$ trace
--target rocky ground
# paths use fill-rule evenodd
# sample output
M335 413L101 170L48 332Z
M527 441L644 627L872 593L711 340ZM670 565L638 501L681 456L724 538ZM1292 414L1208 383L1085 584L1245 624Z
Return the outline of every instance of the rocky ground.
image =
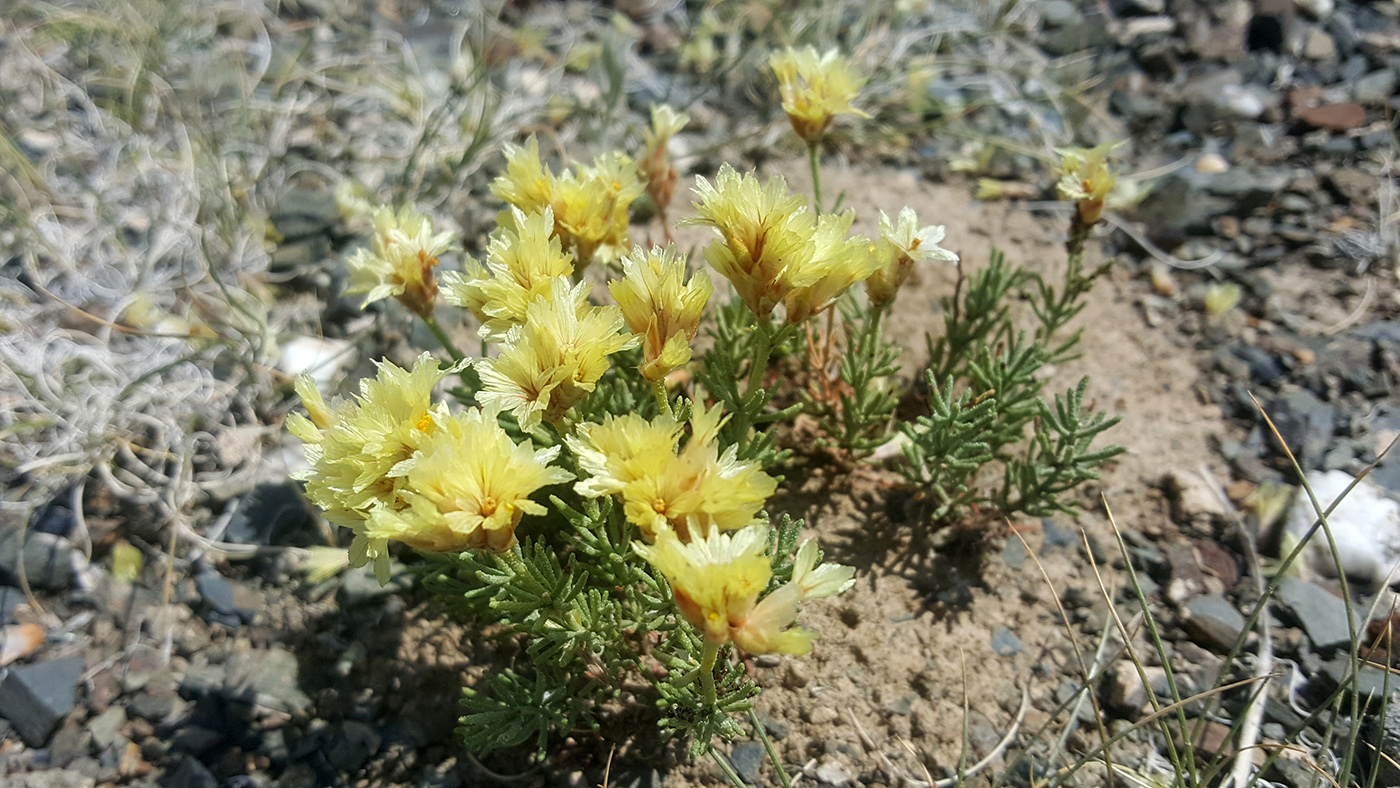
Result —
M1341 0L1012 2L996 20L977 4L920 12L903 27L841 11L812 19L809 35L835 37L872 73L869 126L841 128L829 154L828 194L842 193L870 232L875 207L892 214L904 203L948 226L949 246L979 265L992 246L1050 272L1061 258L1063 226L1042 156L1051 147L1128 138L1118 161L1139 189L1114 207L1097 254L1116 263L1091 296L1084 358L1054 372L1058 388L1090 373L1098 406L1126 418L1108 437L1129 452L1082 496L1084 515L1012 524L1044 563L1053 594L1019 540L1002 533L971 548L927 539L878 474L849 481L795 474L776 505L804 516L832 554L862 571L851 596L805 614L823 639L812 660L758 660L764 719L791 770L823 786L893 785L951 774L958 763L967 693L969 760L982 759L1014 727L1021 747L1081 682L1055 601L1092 654L1111 621L1088 558L1094 556L1125 619L1134 612L1103 505L1107 499L1187 688L1210 688L1259 591L1251 543L1276 556L1296 478L1257 410L1256 397L1307 470L1359 473L1400 433L1393 113L1400 107L1400 21L1395 4ZM600 784L611 745L617 744L609 785L718 785L719 771L624 741L575 737L542 767L513 752L480 763L462 750L452 733L460 685L497 658L497 644L431 606L402 566L387 589L359 571L315 579L304 570L313 547L331 540L286 476L299 454L279 436L286 399L228 405L190 466L208 482L188 498L130 496L131 476L74 475L58 486L38 483L45 459L70 451L19 438L14 403L28 394L18 383L4 396L6 506L0 510L0 779L18 786L115 785L216 786ZM351 340L401 359L424 342L393 312L367 318L342 296L341 256L356 240L335 209L330 172L409 191L458 224L470 246L495 209L482 186L500 164L492 151L469 159L475 93L451 81L465 6L390 7L364 12L305 0L190 34L214 53L248 47L260 86L289 85L258 144L275 166L247 169L274 242L242 272L249 283L276 288L275 316L283 333ZM800 159L746 49L760 29L646 1L599 5L520 3L466 29L481 62L500 66L497 143L525 127L576 151L633 140L649 102L668 99L696 118L676 142L692 173L729 161L780 170L805 189ZM54 44L51 19L21 14L0 28L0 131L20 159L0 158L7 240L61 245L67 213L39 222L26 164L57 190L87 170L130 248L149 248L184 215L137 188L113 193L110 167L141 167L143 154L96 156L77 169L65 157L130 136L183 152L154 122L86 108L65 85L97 95L95 43ZM1312 746L1271 766L1269 780L1297 788L1316 784L1331 713L1308 719L1347 672L1346 607L1327 561L1308 555L1304 572L1284 583L1235 678L1250 673L1267 639L1276 671L1259 738ZM1381 580L1400 550L1400 459L1378 464L1357 532L1342 531L1356 609L1391 617ZM1150 691L1166 697L1165 673L1152 657L1140 676L1110 636L1098 696L1113 730L1142 718ZM33 303L37 322L5 312L3 334L24 342L43 320L71 330L71 314L48 307L74 283L21 265L19 252L5 265L9 309ZM423 76L415 94L337 92L342 70L374 65L400 42ZM930 272L902 295L896 324L915 353L939 318L926 307L951 287L950 273ZM1162 762L1146 731L1126 740L1119 760L1147 773ZM757 743L741 741L729 753L744 778L773 780ZM1207 722L1203 749L1219 749L1243 702L1233 697ZM1400 760L1400 715L1364 719L1388 756ZM1382 647L1359 676L1363 686L1399 685ZM466 119L426 141L436 100ZM57 125L65 101L88 125Z

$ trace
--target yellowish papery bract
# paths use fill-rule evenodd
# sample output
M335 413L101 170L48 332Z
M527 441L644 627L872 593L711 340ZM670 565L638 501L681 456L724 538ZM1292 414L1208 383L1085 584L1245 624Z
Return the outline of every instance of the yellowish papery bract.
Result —
M506 145L507 170L492 183L493 194L527 214L538 212L547 207L552 208L555 230L565 249L573 254L576 268L584 268L596 258L610 263L628 250L628 213L631 203L647 189L636 163L624 154L613 152L596 157L591 166L575 166L556 176L540 160L537 141L532 136L524 146ZM514 215L508 211L498 215L498 223L508 227L514 223Z
M870 116L851 104L865 83L865 79L834 49L819 54L815 48L809 46L799 49L790 48L771 54L769 63L778 79L783 107L795 132L810 146L818 145L836 115L847 114L863 117Z
M572 473L549 464L559 455L560 446L535 451L528 440L515 445L497 423L498 410L489 407L474 409L445 418L437 417L437 428L421 444L418 453L398 471L406 483L401 493L405 507L374 509L365 527L371 541L394 539L419 549L440 552L459 552L470 548L501 552L515 545L515 530L525 514L543 515L547 509L529 497L542 487L572 480Z
M662 532L653 546L634 542L634 549L668 578L680 613L701 632L708 643L718 645L730 642L749 654L785 653L802 655L810 651L815 634L794 625L802 602L839 593L852 584L854 569L837 565L816 566L816 545L809 540L799 548L792 580L760 599L772 575L770 559L763 554L768 539L767 528L756 524L729 535L712 527L705 536L684 544L673 532Z
M756 463L736 460L736 446L720 452L717 435L726 418L718 405L707 410L698 406L691 420L691 436L682 449L676 450L685 429L665 413L649 421L636 414L606 417L601 424L583 423L566 439L587 477L575 484L576 491L589 498L615 494L622 500L627 519L638 527L646 541L653 541L663 532L674 533L683 543L714 528L733 530L750 525L778 483Z
M1070 148L1057 150L1061 158L1058 170L1061 177L1056 186L1064 199L1076 201L1081 219L1086 224L1094 224L1101 216L1104 202L1117 180L1107 164L1107 155L1123 145L1123 141L1108 141L1092 148Z
M302 440L309 467L294 476L306 482L306 493L332 523L353 529L356 535L351 548L352 566L362 566L373 558L381 581L387 580L388 558L385 539L368 537L364 526L375 509L397 510L407 506L402 496L405 466L448 413L445 403L432 403L431 391L454 368L443 368L425 352L408 371L386 361L378 362L377 377L361 380L358 398L326 404L309 375L298 376L296 387L310 418L295 413L287 415L288 432Z
M762 185L752 173L740 175L727 164L722 166L713 184L697 175L697 217L681 223L714 227L720 238L705 249L705 260L733 284L738 295L761 319L768 319L777 304L786 302L788 323L797 323L830 307L837 297L853 284L866 278L881 265L868 240L861 236L846 237L854 218L853 213L815 217L806 207L805 199L788 194L785 181L778 175Z
M367 294L362 307L387 297L397 297L408 309L425 318L432 314L438 286L432 269L438 265L438 257L451 246L454 234L447 232L434 234L430 220L409 206L396 211L387 207L378 207L373 212L374 232L370 248L357 251L347 262L349 283L346 294Z
M548 207L528 215L512 206L513 223L508 227L499 227L492 235L484 266L469 257L463 273L449 272L443 275L443 296L448 302L468 309L482 322L481 335L485 340L500 343L511 328L524 322L529 304L539 298L550 298L557 280L573 274L573 257L563 251L559 238L553 235L554 221L552 209Z
M524 430L534 429L543 420L557 425L566 412L591 392L609 365L608 355L635 346L638 339L622 332L626 322L616 306L593 306L587 302L587 282L572 286L562 277L555 282L550 297L537 299L528 306L524 323L511 329L504 339L499 356L476 361L484 389L477 394L480 404L513 413Z
M645 153L639 164L641 173L645 176L648 196L663 214L669 206L679 175L671 160L667 147L670 139L690 121L686 114L677 112L668 104L652 105L650 126L644 133Z
M834 305L837 298L853 285L864 280L881 267L882 261L870 241L862 236L847 237L854 218L854 212L848 211L838 215L826 214L818 217L809 256L793 260L786 273L792 287L784 299L787 323L798 324Z
M705 305L714 289L706 272L697 271L686 284L685 280L686 264L673 245L644 251L640 246L622 260L624 277L609 283L609 288L632 332L640 338L643 351L642 375L649 381L660 381L671 371L689 362L692 355L691 342L697 332Z
M938 246L945 236L945 227L932 225L919 228L916 214L912 208L906 206L899 213L897 223L891 221L882 210L879 215L880 239L877 243L881 266L866 281L867 292L872 306L881 307L893 301L900 287L906 282L916 263L926 260L935 260L943 262L957 262L957 254Z

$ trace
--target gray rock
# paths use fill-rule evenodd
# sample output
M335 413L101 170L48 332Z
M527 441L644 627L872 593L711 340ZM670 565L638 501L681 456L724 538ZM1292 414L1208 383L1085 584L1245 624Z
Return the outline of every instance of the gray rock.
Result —
M11 722L27 744L34 747L42 747L54 730L73 708L75 689L85 668L84 658L75 656L11 668L0 686L0 714Z
M223 741L225 737L220 732L203 726L190 724L181 726L170 739L172 749L192 755L196 757L201 757Z
M396 564L391 564L392 575L388 584L381 587L370 566L346 571L342 578L342 585L338 595L338 600L342 608L351 609L381 603L393 594L407 589L411 583L410 579L401 571L402 567Z
M1318 586L1295 577L1285 578L1278 590L1278 598L1291 609L1315 647L1321 651L1350 643L1350 633L1347 624L1346 606L1342 600Z
M991 635L991 648L998 655L1004 657L1013 657L1020 653L1023 648L1022 640L1005 627L1000 627Z
M32 588L53 591L68 589L83 561L82 554L65 538L42 532L22 533L21 527L12 524L0 525L0 585L18 587L21 556L20 545L23 540L23 568L28 582Z
M1304 469L1318 467L1330 445L1334 432L1335 408L1305 389L1291 389L1269 400L1266 409L1280 435L1297 457ZM1284 454L1270 434L1266 439L1271 451L1280 456Z
M12 613L18 606L26 601L21 590L13 587L0 585L0 625L10 624L13 620Z
M837 788L842 788L853 783L855 779L848 767L839 760L829 756L826 760L818 765L813 774L819 783Z
M1355 81L1353 88L1354 97L1357 102L1368 105L1383 105L1394 95L1397 82L1397 72L1390 68L1383 68L1368 74Z
M755 785L759 785L759 773L766 756L766 750L760 742L743 742L735 745L731 748L729 759L735 771L745 782Z
M1304 39L1302 54L1308 59L1316 61L1335 61L1339 55L1337 45L1333 38L1320 28L1314 28L1309 30Z
M1079 11L1071 0L1046 0L1039 7L1042 22L1046 27L1053 28L1061 27L1079 22L1083 18Z
M66 768L75 762L78 758L87 756L91 746L91 734L82 726L71 721L66 724L53 736L48 748L49 752L49 761L55 767Z
M90 776L82 774L75 770L61 769L48 769L14 776L14 788L93 788L97 781Z
M311 700L298 686L298 665L295 655L280 646L274 646L269 649L235 653L226 663L226 675L222 691L225 698L280 711L299 713L311 707Z
M175 710L178 696L174 691L158 689L143 691L132 697L128 704L127 709L132 716L152 722L159 722L169 717Z
M88 728L97 752L101 753L114 743L120 730L126 724L127 716L125 709L119 706L112 706L89 721Z
M1245 619L1226 598L1218 594L1196 596L1186 603L1183 610L1185 615L1182 624L1188 635L1199 645L1218 651L1226 651L1232 647L1245 625Z

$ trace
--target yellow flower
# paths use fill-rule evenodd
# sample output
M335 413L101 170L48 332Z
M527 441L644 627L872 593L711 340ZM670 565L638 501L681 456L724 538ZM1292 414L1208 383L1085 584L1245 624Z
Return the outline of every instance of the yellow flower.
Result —
M554 223L552 209L545 207L543 211L527 215L515 208L511 209L514 219L512 226L499 228L493 233L484 268L473 259L468 258L465 273L449 272L443 276L443 295L448 302L469 309L482 323L481 336L489 341L501 342L510 328L524 322L528 306L538 298L549 298L559 277L567 277L573 273L572 257L562 251L560 240L553 235Z
M684 448L676 451L684 430L674 419L664 414L650 421L635 414L606 417L602 424L583 423L566 440L588 477L575 484L576 492L589 498L615 494L622 500L627 517L649 542L663 532L674 533L684 542L712 527L728 530L742 528L750 524L778 484L755 463L737 460L734 446L721 454L717 444L718 432L725 419L719 405L707 410L699 406L691 419L691 435Z
M432 403L431 391L454 368L443 368L425 352L408 371L388 362L378 362L377 377L361 380L359 396L353 401L324 402L309 374L297 377L296 388L308 413L308 418L294 413L287 417L288 432L305 442L304 450L309 467L295 475L306 482L307 496L323 510L328 521L357 531L351 554L356 567L375 557L387 572L387 547L384 539L370 539L363 530L365 522L377 508L397 509L404 507L402 468L448 414L445 403Z
M816 224L803 198L789 194L784 180L776 175L762 186L752 172L740 175L726 163L721 166L713 184L697 175L695 192L700 199L695 205L698 216L680 223L713 227L721 238L705 249L704 257L713 268L732 283L737 293L756 315L766 319L792 288L786 275L788 267L795 258L808 254Z
M741 176L733 168L723 164L713 185L703 177L697 177L697 217L681 223L713 226L721 238L705 249L705 260L733 284L738 295L760 319L767 320L778 303L786 303L788 323L798 323L830 307L837 297L853 284L866 278L880 266L880 260L872 254L870 242L861 236L847 237L854 214L813 216L802 198L788 194L785 181L776 175L763 186L751 172Z
M549 464L558 456L560 446L535 451L528 440L515 445L497 423L496 409L475 409L437 421L438 428L422 442L417 454L397 472L406 481L401 496L405 506L376 508L364 529L370 541L395 539L418 549L440 552L459 552L467 549L506 550L515 544L515 530L525 514L543 515L547 508L528 497L540 488L572 480L572 473Z
M406 307L421 317L431 316L438 286L432 270L438 263L438 256L449 248L454 236L447 232L434 234L430 220L410 207L405 207L396 212L387 207L378 207L373 215L375 229L370 248L360 250L348 260L349 284L345 292L349 294L367 293L363 306L390 296L396 297Z
M678 608L687 621L700 630L708 645L721 645L730 641L749 654L782 653L809 654L815 634L794 625L802 601L838 593L851 585L854 569L829 564L815 569L816 547L810 540L799 548L797 560L804 573L800 581L795 567L793 579L759 600L772 575L770 558L762 555L768 540L767 528L756 524L731 535L712 528L705 538L683 543L671 532L663 532L653 546L634 542L634 549L668 579Z
M631 203L647 189L636 164L627 155L613 152L596 157L591 167L578 167L554 180L554 203L557 227L563 231L559 234L575 253L578 265L581 269L596 258L610 263L625 253L630 243L628 236L628 215Z
M787 323L798 324L832 306L840 295L857 282L865 280L881 266L882 261L868 240L862 236L848 238L847 234L854 220L854 213L849 211L839 215L826 214L818 217L809 256L796 258L791 263L786 275L793 286L785 297Z
M697 332L704 307L714 289L708 275L701 271L695 273L688 284L684 283L685 264L673 246L654 247L649 253L638 247L623 260L624 278L609 283L609 290L618 304L631 331L640 338L644 354L642 374L648 381L660 381L671 371L688 363L692 355L690 343Z
M671 160L667 147L669 140L690 121L686 114L676 112L669 104L652 105L651 114L651 126L644 134L646 151L640 163L640 171L645 176L648 194L663 217L671 201L679 175Z
M1116 178L1107 165L1107 155L1122 146L1124 141L1109 141L1089 149L1077 148L1058 149L1060 156L1058 190L1064 199L1077 201L1078 210L1081 221L1088 226L1096 223L1101 216L1105 199L1114 186Z
M504 150L507 166L506 172L493 181L491 191L495 196L527 214L537 213L552 206L552 191L553 174L542 164L536 138L531 136L523 147L506 143Z
M835 49L819 54L811 45L797 50L791 48L771 54L769 62L779 81L783 107L795 132L810 146L817 146L836 115L849 114L864 118L869 116L851 104L866 81Z
M532 136L525 146L506 146L507 170L492 183L493 194L527 214L543 211L547 207L552 209L555 228L564 248L574 255L576 268L582 269L595 259L614 260L628 249L628 212L631 204L646 188L636 164L627 156L614 152L595 157L592 166L576 166L556 176L540 161L537 141ZM507 211L498 217L498 223L511 227L515 216Z
M906 282L916 263L926 260L936 260L944 262L956 262L959 256L938 246L945 236L944 226L918 227L918 219L913 209L906 206L900 212L897 225L881 210L879 220L881 236L878 246L882 266L866 280L867 291L871 304L877 307L883 306L893 301L898 290Z
M591 392L609 364L607 355L636 345L636 338L620 332L626 324L618 307L596 307L587 303L587 282L570 287L566 279L558 278L549 297L537 299L528 306L524 323L511 329L505 337L499 357L477 361L483 386L477 401L513 413L524 430L533 429L543 419L557 425L567 411Z

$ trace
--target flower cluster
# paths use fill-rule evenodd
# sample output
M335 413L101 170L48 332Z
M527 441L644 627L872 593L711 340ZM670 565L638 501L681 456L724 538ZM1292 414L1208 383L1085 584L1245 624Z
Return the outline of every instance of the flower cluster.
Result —
M527 305L524 322L505 333L499 356L476 361L483 386L477 401L512 413L522 428L529 430L538 426L542 420L558 426L567 411L589 394L609 366L608 355L637 345L637 338L622 332L624 317L617 307L594 306L588 302L586 282L572 286L562 276L554 282L548 297L539 297Z
M529 305L539 298L550 299L557 281L574 273L573 257L563 251L560 239L554 235L555 224L552 209L546 206L542 211L528 215L516 208L511 209L512 227L500 227L492 234L485 266L470 257L466 260L463 273L449 272L443 276L443 295L448 302L469 309L482 323L481 336L489 341L501 342L511 328L524 323Z
M620 308L630 330L640 338L643 351L642 375L649 381L660 381L669 373L689 362L692 355L691 342L698 330L704 308L713 291L713 285L705 271L695 272L687 284L684 280L686 264L673 246L655 247L648 253L639 246L623 260L624 278L609 283L609 290Z
M817 146L835 117L842 114L870 117L851 104L866 81L835 49L820 54L811 45L800 49L788 49L771 54L769 63L779 81L783 107L795 132L810 146Z
M711 528L731 530L748 526L776 487L776 481L753 462L737 461L735 446L721 452L716 440L725 418L718 405L708 410L698 406L690 422L691 434L683 449L677 449L684 427L666 414L649 421L635 414L606 417L602 424L584 423L568 439L568 444L589 477L576 483L576 492L589 498L616 494L623 502L626 515L649 542L668 532L685 542Z
M397 211L387 207L378 207L373 210L374 233L369 248L360 250L347 261L349 276L348 294L366 293L364 305L392 296L414 313L426 318L432 315L438 286L432 270L438 263L438 256L450 247L454 236L448 232L434 234L431 222L411 207L405 207Z
M702 633L708 647L731 642L749 654L809 654L815 635L809 631L793 625L802 602L839 593L853 584L854 568L830 564L817 566L817 546L810 540L803 543L797 552L791 580L759 599L772 577L771 561L764 553L768 537L765 527L754 525L729 535L712 526L704 537L683 541L676 533L665 531L652 546L635 542L633 549L655 566L669 581L677 606L684 617Z
M706 261L733 284L738 295L760 319L767 319L779 303L786 305L786 320L793 325L827 309L850 286L869 277L883 264L873 245L863 236L847 237L854 218L853 213L817 216L808 210L803 198L788 194L786 182L776 175L763 185L751 172L740 176L731 166L722 165L713 183L697 175L697 217L686 223L713 227L721 237L704 251Z
M1110 141L1088 149L1072 148L1058 150L1061 159L1058 169L1060 176L1057 186L1063 199L1076 201L1079 218L1086 225L1092 225L1100 219L1106 198L1115 185L1116 178L1107 165L1107 155L1123 145L1123 141Z
M637 164L624 154L613 152L596 157L591 166L577 165L556 176L541 162L537 141L532 136L524 146L506 145L507 170L491 186L493 194L528 215L551 209L555 225L554 233L561 240L563 248L572 253L577 266L582 269L596 259L613 261L629 248L628 213L631 203L646 190ZM510 226L515 218L510 211L497 218L501 225Z
M943 226L927 226L919 229L917 216L911 207L901 209L896 225L882 210L879 215L880 239L877 247L883 265L866 280L867 293L872 306L880 308L892 302L900 288L906 282L916 263L926 260L935 260L943 262L956 262L959 256L937 245L946 237Z
M524 513L542 513L542 508L527 499L541 487L570 480L571 473L548 465L558 453L558 447L535 452L526 444L514 445L496 423L496 411L488 409L451 416L445 404L432 402L432 389L455 368L443 368L426 353L408 370L380 361L376 378L363 380L356 400L325 403L310 376L299 376L295 386L309 415L289 414L288 430L304 442L309 467L296 476L306 482L307 496L323 510L328 520L356 532L351 551L351 565L360 566L373 560L380 582L388 582L387 541L392 538L423 549L443 551L482 547L499 550L513 543L514 529Z

